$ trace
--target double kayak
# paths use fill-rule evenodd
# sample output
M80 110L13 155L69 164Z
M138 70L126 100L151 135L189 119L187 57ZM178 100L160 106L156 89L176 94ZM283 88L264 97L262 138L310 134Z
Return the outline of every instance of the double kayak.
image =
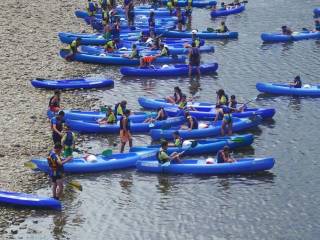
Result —
M0 203L3 204L9 204L13 206L26 207L31 208L52 209L57 210L61 210L61 202L55 199L47 197L43 197L32 194L29 194L16 192L0 191Z
M181 111L176 104L167 103L165 99L152 99L144 97L140 97L138 100L139 104L144 108L151 110L155 110L160 107L164 107L166 112L167 112L168 116L173 117L179 116L184 114L184 111ZM213 103L197 102L192 103L188 103L187 107L191 107L195 110L187 110L190 114L198 119L203 120L210 120L214 119L216 115L215 110L215 106ZM232 113L233 118L234 117L242 118L247 117L251 117L255 115L260 115L263 119L272 118L275 113L275 108L244 108L242 112L236 112Z
M176 43L178 44L170 43L166 45L169 51L169 55L184 55L189 54L190 50L182 45L182 43ZM150 48L139 44L137 44L137 48L140 56L146 56L160 54L160 49L158 50L150 50ZM105 48L104 48L100 46L81 46L81 52L85 52L91 54L98 54L105 53ZM127 42L129 43L122 43L123 47L113 52L112 53L113 56L125 54L130 54L132 51L132 42ZM201 53L208 52L214 52L214 47L212 46L200 46L199 48L199 52Z
M106 117L106 112L98 111L92 111L72 110L63 110L65 114L64 119L67 120L78 120L90 122L96 122L100 119L102 119ZM133 123L137 123L142 122L149 117L156 117L157 114L155 113L135 112L132 112L129 118L132 124ZM47 115L50 120L55 114L51 111L47 111ZM121 116L118 116L119 120Z
M186 139L181 147L177 147L169 146L167 150L168 154L175 152L180 152L185 151L184 155L192 155L209 154L213 154L224 148L224 146L228 146L231 149L233 149L250 145L253 143L254 138L252 134L248 134L244 135L239 135L223 137L219 137L214 139L198 140L196 147L189 147L193 143ZM144 151L149 150L159 150L161 146L159 145L150 145L143 147L133 147L129 150L132 152Z
M315 8L313 12L314 12L314 16L316 17L320 17L320 6L319 8Z
M201 39L209 39L213 40L218 39L216 40L225 39L234 39L238 38L238 32L230 32L222 33L206 31L201 31L203 32L197 32L196 36L200 38ZM162 33L162 36L167 37L180 38L178 37L185 38L191 38L192 36L192 35L191 31L169 31L169 30Z
M245 4L242 4L239 6L230 7L224 10L220 10L220 9L213 11L211 11L211 17L213 18L217 17L230 15L233 14L237 14L243 12L245 9Z
M204 160L182 160L181 163L160 164L157 160L138 161L136 166L137 166L138 171L157 173L183 174L202 174L211 175L234 174L243 174L254 173L269 170L274 167L275 161L273 158L244 158L238 159L232 163L219 163L209 164Z
M96 122L90 122L78 120L66 120L66 122L70 128L74 131L82 133L95 133L114 134L118 134L120 131L120 121L116 124L100 124ZM157 121L153 123L146 123L142 122L138 123L130 123L130 133L148 133L151 129L155 129L159 128L164 129L169 129L174 126L179 126L185 122L185 117L177 117L175 118L169 118L166 120L161 121Z
M121 67L120 70L121 74L125 76L146 76L150 77L155 76L153 77L162 76L184 76L188 75L189 71L189 65L184 64L180 64L178 65L170 65L172 66L166 65L159 67L155 66L155 67L138 68L132 67ZM200 65L200 70L201 74L207 74L214 73L216 72L218 68L218 64L216 63L212 63L214 64L204 64ZM196 74L197 72L196 68L193 68L192 71L193 74Z
M137 59L131 59L123 57L104 54L100 54L96 55L78 52L74 55L72 60L75 61L87 63L99 64L112 65L139 65L141 60ZM159 64L164 64L181 63L185 63L187 57L183 56L175 56L173 57L162 57L156 58L156 60L152 63ZM68 54L69 54L69 50L60 50L60 56L65 59Z
M303 96L320 97L320 85L312 85L306 84L304 85L300 88L294 88L287 84L271 83L262 83L260 82L256 84L256 86L257 90L261 92L266 93L280 95L286 95Z
M149 150L137 152L113 154L109 156L104 156L100 155L94 156L95 155L90 155L85 158L83 157L79 158L75 158L68 162L64 164L64 173L89 173L116 170L135 167L136 162L139 160L144 160L149 159L154 156L154 152L151 148ZM49 173L50 169L48 165L47 159L43 158L39 158L37 159L33 159L30 161L38 167L33 170Z
M192 7L201 8L205 8L210 7L217 4L218 3L214 0L192 0ZM179 7L186 7L188 4L188 0L178 0L175 4ZM167 4L168 2L168 0L161 0L161 1L163 4Z
M109 79L104 79L84 78L74 79L54 80L42 79L38 78L31 81L32 86L33 86L37 88L54 89L87 89L96 88L113 87L114 85L114 81Z
M149 132L153 140L158 140L162 139L171 140L173 139L173 132L178 131L181 137L184 139L202 138L213 137L221 135L221 129L222 121L217 121L215 125L213 122L205 123L199 122L199 129L186 130L182 130L176 127L173 127L169 130L157 129L153 129ZM233 123L232 127L232 131L235 132L246 130L257 126L261 123L262 119L260 116L255 116L251 118L237 118L233 117L232 119ZM202 124L206 127L201 128Z
M304 40L315 39L320 39L320 31L312 32L314 31L303 31L301 32L293 32L292 35L284 35L281 33L262 33L261 36L262 41L266 43L271 42L288 42Z

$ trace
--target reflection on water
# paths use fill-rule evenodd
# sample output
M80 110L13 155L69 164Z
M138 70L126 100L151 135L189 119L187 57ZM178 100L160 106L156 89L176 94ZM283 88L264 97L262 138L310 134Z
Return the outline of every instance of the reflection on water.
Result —
M300 97L296 97L294 96L290 98L288 106L293 110L298 111L300 111L302 106L301 105L301 99Z

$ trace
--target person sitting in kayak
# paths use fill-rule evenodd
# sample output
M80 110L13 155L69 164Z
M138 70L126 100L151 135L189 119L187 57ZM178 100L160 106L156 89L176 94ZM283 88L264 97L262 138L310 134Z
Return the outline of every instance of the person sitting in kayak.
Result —
M183 140L184 141L180 135L179 131L175 131L174 133L173 131L173 137L174 143L173 147L177 147L181 148L183 144Z
M228 106L224 105L217 105L216 108L216 115L214 121L214 125L219 119L220 121L222 116L221 133L222 137L223 136L225 135L225 131L227 131L228 135L232 135L232 128L233 124L231 110Z
M197 30L193 30L191 31L192 35L192 43L196 43L195 44L196 47L200 47L200 40L197 36Z
M105 52L111 53L115 51L117 48L118 39L115 39L111 40L107 41L107 42L104 47L105 48Z
M53 117L50 121L51 128L52 132L52 136L53 142L54 144L59 143L61 144L61 140L63 135L62 130L63 132L63 127L65 122L64 117L65 113L62 111L60 111L57 116Z
M99 119L98 122L100 124L115 124L117 123L117 119L113 111L112 110L111 106L108 106L107 109L105 118Z
M168 141L164 140L161 144L161 148L159 150L156 154L156 157L159 163L162 164L166 163L167 162L175 161L179 163L180 161L180 156L183 154L175 152L174 152L169 156L167 152L168 146Z
M226 6L224 2L221 2L220 9L218 10L226 10Z
M186 129L183 125L181 128L181 129L188 130L198 129L198 122L196 118L190 115L191 114L187 111L185 112L185 116L187 123L187 127Z
M216 104L219 105L229 105L229 101L228 96L223 89L219 89L216 93L217 95Z
M197 47L195 42L192 42L192 46L189 50L189 56L188 54L189 60L189 77L193 76L192 75L192 71L195 66L197 72L197 76L200 77L200 63L201 57L200 52L198 47Z
M63 160L62 159L61 157L62 147L61 143L56 143L52 151L51 150L47 159L49 167L49 175L51 179L52 183L52 190L53 198L58 200L62 197L63 191L63 171L64 173L63 165L72 159L72 157L69 157Z
M72 158L73 156L73 152L75 148L75 144L76 138L75 133L73 133L68 125L65 125L64 127L64 131L61 142L63 149L63 155L65 158L70 157Z
M285 25L281 27L282 31L282 34L285 35L292 35L292 30L286 26Z
M178 104L178 108L181 110L185 110L187 107L187 102L188 104L187 100L187 96L184 94L182 94L180 102Z
M302 82L300 76L299 75L295 77L293 82L291 83L290 84L291 87L296 88L301 88L302 86Z
M229 30L224 21L223 20L220 24L220 27L215 31L219 33L224 33L229 32Z
M68 61L74 60L73 59L77 52L78 54L78 47L79 47L81 42L81 38L79 37L77 38L71 42L71 43L67 48L67 49L69 52L69 54L65 56L65 59Z
M55 114L59 112L60 110L60 103L61 99L60 98L61 94L60 91L56 90L55 92L54 90L54 95L50 98L48 108L49 106L49 110Z
M115 104L114 112L116 116L123 116L126 110L127 102L128 101L124 100L119 103Z
M229 105L229 109L230 107L231 112L244 112L242 111L246 108L246 104L244 104L240 107L238 109L238 103L236 99L235 95L231 95Z
M160 53L155 56L160 57L168 57L170 54L169 48L168 47L163 44L165 43L160 43Z
M218 151L216 159L217 159L217 163L219 164L220 163L231 163L236 161L231 157L230 152L230 148L228 146L224 146L224 148Z
M129 117L131 113L131 111L127 109L126 109L123 116L120 119L120 136L121 142L120 153L123 153L126 143L129 142L129 146L131 149L133 144L132 142L132 138L130 128L130 121Z
M132 50L130 54L124 54L120 56L126 58L131 59L140 58L138 48L137 50L137 46L136 44L132 44Z
M182 98L182 96L183 94L181 89L177 86L175 87L174 88L174 92L173 96L170 96L166 97L166 100L168 103L179 104Z
M166 111L165 111L163 107L159 107L157 110L157 116L154 118L150 117L152 118L147 118L144 122L148 123L152 123L156 121L160 121L167 120L168 116Z

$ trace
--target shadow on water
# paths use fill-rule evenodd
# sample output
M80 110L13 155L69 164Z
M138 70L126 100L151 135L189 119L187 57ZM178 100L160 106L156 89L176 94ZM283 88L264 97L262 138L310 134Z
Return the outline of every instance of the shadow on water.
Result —
M282 51L284 52L289 50L293 48L294 44L294 42L278 43L269 43L263 42L260 47L261 50L269 50L275 47L281 46L282 47Z

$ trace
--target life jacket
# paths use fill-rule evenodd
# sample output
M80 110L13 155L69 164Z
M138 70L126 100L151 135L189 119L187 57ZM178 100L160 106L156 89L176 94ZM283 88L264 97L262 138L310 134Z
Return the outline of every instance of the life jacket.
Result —
M192 43L195 43L196 47L199 47L200 45L200 39L197 37L193 38L192 39Z
M224 25L220 27L218 31L221 33L225 33L229 31L226 25Z
M73 40L70 45L70 47L71 51L75 53L77 50L77 41L75 40Z
M192 61L200 61L200 53L198 47L193 47L191 50L191 55L189 60Z
M73 146L74 144L74 142L75 138L74 140L74 135L72 131L67 131L66 133L66 137L64 141L64 145L68 146L69 147Z
M192 116L191 116L193 123L193 128L191 129L198 129L198 122L196 118ZM188 120L187 122L188 128L192 127L191 126L190 122Z
M61 164L61 160L60 158L57 154L52 151L49 154L48 158L47 156L47 161L51 171L51 173L53 176L58 175L56 174L63 171L63 165L59 164L59 161Z
M166 151L161 148L158 152L157 151L156 157L159 163L162 163L160 164L167 162L163 160L161 159L160 158L160 154L163 152L167 153L167 151Z
M139 53L138 49L135 49L134 51L133 49L130 55L131 58L139 58L140 56L139 57Z
M184 140L179 136L177 139L175 139L174 143L176 147L182 147L183 143Z
M187 103L185 100L184 102L182 101L181 100L178 106L180 109L184 109L187 105Z
M297 80L297 84L293 87L297 88L301 88L302 87L302 83L301 80Z
M112 40L111 40L107 42L105 46L105 48L106 48L108 52L111 51L113 51L114 50L116 46Z
M130 130L130 121L126 116L122 116L120 119L120 130L123 130L124 126L123 125L123 119L127 119L126 128L128 130Z
M228 95L224 94L226 95L222 95L219 99L219 104L224 105L228 105L229 104L229 100ZM226 100L223 99L224 97L225 99Z
M117 122L117 118L115 114L113 113L115 112L112 112L108 114L107 112L108 116L107 114L106 116L108 123L113 124Z
M169 56L170 54L169 48L165 46L164 48L163 46L163 50L162 48L160 55L163 56Z
M124 113L126 109L125 107L121 106L121 103L117 103L115 106L114 111L116 116L117 115L121 115L121 117Z
M222 154L223 150L219 150L216 157L217 161L217 163L224 163L224 158L223 160Z

